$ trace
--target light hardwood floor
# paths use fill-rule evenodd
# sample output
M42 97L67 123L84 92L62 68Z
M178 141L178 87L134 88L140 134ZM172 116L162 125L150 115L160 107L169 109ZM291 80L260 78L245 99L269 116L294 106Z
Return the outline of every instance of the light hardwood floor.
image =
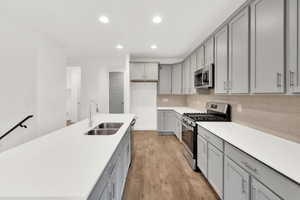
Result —
M201 174L193 171L188 165L182 154L182 146L175 136L160 136L155 132L134 132L134 148L135 154L128 176L123 197L123 200L214 200L218 199L215 194Z

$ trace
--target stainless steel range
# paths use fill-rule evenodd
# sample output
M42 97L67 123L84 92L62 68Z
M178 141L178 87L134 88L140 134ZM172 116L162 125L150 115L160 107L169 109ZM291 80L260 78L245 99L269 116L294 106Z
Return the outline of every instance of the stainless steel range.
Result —
M185 157L192 168L193 170L197 170L197 162L196 164L197 158L197 126L196 122L201 121L231 121L231 111L230 106L231 105L222 103L208 102L206 106L207 111L204 113L185 113L183 114L182 123L182 140L184 148L183 152Z

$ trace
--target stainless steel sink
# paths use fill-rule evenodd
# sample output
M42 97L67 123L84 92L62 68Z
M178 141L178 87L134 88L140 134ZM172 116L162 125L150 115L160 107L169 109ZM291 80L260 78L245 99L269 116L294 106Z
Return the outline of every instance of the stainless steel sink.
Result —
M102 123L95 128L86 133L86 135L112 135L116 133L117 133L117 132L123 124L124 123L112 123L108 122L110 123Z
M98 125L98 129L118 129L124 124L122 123L100 123L102 124Z
M86 135L112 135L116 133L119 129L94 129L90 130L87 134L86 132Z

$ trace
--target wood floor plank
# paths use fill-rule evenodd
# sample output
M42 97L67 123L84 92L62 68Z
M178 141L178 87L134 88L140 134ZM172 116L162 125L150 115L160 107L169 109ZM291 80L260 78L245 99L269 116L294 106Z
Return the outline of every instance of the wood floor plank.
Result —
M131 167L129 170L128 176L123 197L124 200L218 200L217 196L200 173L194 172L187 163L182 153L182 146L175 136L159 136L158 133L152 132L140 132L142 131L133 133L134 141L134 149L135 155L133 159Z

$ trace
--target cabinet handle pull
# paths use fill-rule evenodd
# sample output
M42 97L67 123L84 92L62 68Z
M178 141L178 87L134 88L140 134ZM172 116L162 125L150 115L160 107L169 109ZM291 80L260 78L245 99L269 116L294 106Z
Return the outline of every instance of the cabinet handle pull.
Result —
M242 179L242 193L246 193L246 185L245 187L246 183L246 180L244 179Z
M282 74L278 72L277 75L277 86L278 88L282 87L282 83L281 85L282 79L281 81L282 77Z
M294 72L290 70L290 87L294 87Z
M254 168L246 162L242 162L246 168L247 168L252 171L252 172L257 173L258 170L255 168Z

